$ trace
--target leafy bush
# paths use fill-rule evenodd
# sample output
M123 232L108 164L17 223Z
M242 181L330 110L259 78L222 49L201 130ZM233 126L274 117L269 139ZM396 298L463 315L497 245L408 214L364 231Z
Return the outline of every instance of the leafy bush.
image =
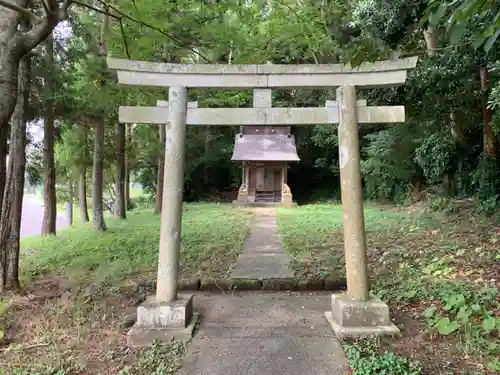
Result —
M403 375L421 375L421 368L418 362L415 362L407 358L396 355L386 351L380 355L373 346L365 343L362 346L357 344L348 345L344 345L344 350L348 358L349 366L353 371L353 375L367 375L380 374Z
M425 176L429 182L435 184L440 182L445 174L450 171L455 153L454 149L454 145L450 138L442 134L433 134L423 140L419 147L415 151L415 161L422 169Z
M391 199L401 204L407 197L411 188L411 180L414 174L414 169L411 155L413 151L414 147L411 140L407 139L404 130L391 128L364 136L369 144L362 150L366 155L365 159L362 163L362 171L365 183L365 191L368 199Z
M492 158L487 155L482 155L477 168L473 174L473 182L476 189L476 194L475 196L478 202L478 206L480 210L488 214L492 214L500 208L500 161Z

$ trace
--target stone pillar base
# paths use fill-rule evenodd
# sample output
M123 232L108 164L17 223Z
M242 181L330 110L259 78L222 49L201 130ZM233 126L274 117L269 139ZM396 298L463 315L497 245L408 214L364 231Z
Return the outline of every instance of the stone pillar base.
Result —
M293 204L293 197L290 189L288 185L286 184L283 185L282 196L282 203L286 205L290 205Z
M360 337L386 335L397 335L400 331L390 320L388 305L376 298L371 297L369 301L363 302L357 301L346 294L334 294L332 297L332 311L325 312L325 316L335 333L339 337Z
M282 196L282 203L285 204L293 204L293 198L292 194L287 194L283 193Z
M248 191L245 184L242 184L239 189L238 192L237 198L237 202L244 203L248 201Z
M244 203L248 201L248 195L246 194L242 194L240 191L237 196L237 202Z
M166 344L174 339L187 342L191 340L195 326L199 319L199 314L193 312L193 294L179 294L177 300L171 303L157 302L154 297L150 298L137 308L137 317L135 325L131 328L127 335L127 345L130 347L150 347L155 341Z

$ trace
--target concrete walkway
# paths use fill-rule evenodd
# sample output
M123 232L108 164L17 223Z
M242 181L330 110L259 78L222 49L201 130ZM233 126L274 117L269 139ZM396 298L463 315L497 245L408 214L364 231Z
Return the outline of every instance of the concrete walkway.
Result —
M347 360L342 349L324 315L325 311L331 310L331 297L329 293L293 293L236 292L223 294L200 294L195 297L195 304L202 316L199 330L190 344L180 375L343 375L348 374ZM242 252L232 270L231 278L269 278L294 277L288 266L289 261L278 233L275 209L261 208L255 210L254 222Z
M256 208L250 233L244 244L243 250L232 269L231 278L245 278L256 279L293 277L293 273L288 266L289 259L285 252L278 230L275 208Z
M201 308L202 319L199 331L189 345L188 353L178 375L348 375L347 361L341 346L324 316L324 311L330 309L330 295L326 293L236 293L234 294L203 294L195 297L196 307Z

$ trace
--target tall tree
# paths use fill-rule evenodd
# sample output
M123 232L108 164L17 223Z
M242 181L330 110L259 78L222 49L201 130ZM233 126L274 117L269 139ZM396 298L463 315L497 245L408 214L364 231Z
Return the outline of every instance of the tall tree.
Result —
M156 187L155 210L157 214L161 213L162 207L163 186L164 178L165 154L166 132L166 126L162 123L159 127L159 134L160 148L158 158L158 167Z
M7 135L0 134L0 213L2 210L2 199L4 192L7 172L7 168L6 161L8 148ZM0 133L3 131L8 131L8 127L3 129L0 129Z
M130 184L131 180L130 178L131 170L130 159L130 155L126 154L125 163L125 184L124 188L125 196L125 209L126 211L130 209L131 207ZM131 126L127 124L126 125L125 129L126 135L126 144L130 145L131 144L132 134Z
M116 165L116 196L114 212L115 216L120 219L126 219L126 196L125 192L126 168L126 152L125 154L126 146L126 129L125 124L119 123L117 128L116 139L117 154Z
M30 81L30 75L31 65L30 58L27 54L21 61L20 65L17 103L12 118L12 124L10 142L10 150L8 166L8 173L5 190L3 197L3 206L0 217L0 293L3 289L14 290L19 289L19 277L18 270L19 266L20 234L23 195L24 191L25 169L26 129Z
M484 64L479 71L481 91L482 91L481 100L483 120L483 150L485 154L496 159L498 157L500 151L498 147L499 142L493 128L493 111L489 108L488 101L488 97L490 92L489 81L489 71L487 65Z
M54 154L55 119L54 116L54 45L53 36L51 35L46 39L45 46L45 63L44 67L45 71L44 82L44 142L43 152L44 168L44 212L41 233L43 235L56 235L56 229L57 208L56 195L56 174Z
M80 215L80 220L85 223L89 221L88 207L87 200L87 180L86 175L87 169L86 165L80 165L78 172L78 200Z
M104 147L105 127L107 116L104 110L95 121L94 155L93 164L92 187L92 198L93 226L96 231L103 231L107 230L104 218L103 191L104 189L104 163L105 151ZM101 74L100 83L101 89L104 90L106 85L105 70L105 59L108 50L107 41L110 19L108 14L102 14L102 20L100 38L99 53L102 59L100 73Z
M161 213L163 200L162 200L164 181L165 150L166 136L166 124L159 124L159 139L160 147L158 157L158 166L156 186L155 209L155 213L157 214ZM172 62L170 47L169 43L164 42L163 51L163 61L166 63Z

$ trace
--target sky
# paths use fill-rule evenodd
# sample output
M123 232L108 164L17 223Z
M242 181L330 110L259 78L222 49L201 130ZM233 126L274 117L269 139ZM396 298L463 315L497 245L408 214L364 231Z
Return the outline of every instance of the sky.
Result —
M43 120L39 119L35 120L27 124L27 129L28 137L34 141L32 142L39 143L43 141ZM68 21L63 21L54 29L53 34L62 46L65 46L72 34L72 30L70 25ZM33 149L34 146L28 145L28 151Z

